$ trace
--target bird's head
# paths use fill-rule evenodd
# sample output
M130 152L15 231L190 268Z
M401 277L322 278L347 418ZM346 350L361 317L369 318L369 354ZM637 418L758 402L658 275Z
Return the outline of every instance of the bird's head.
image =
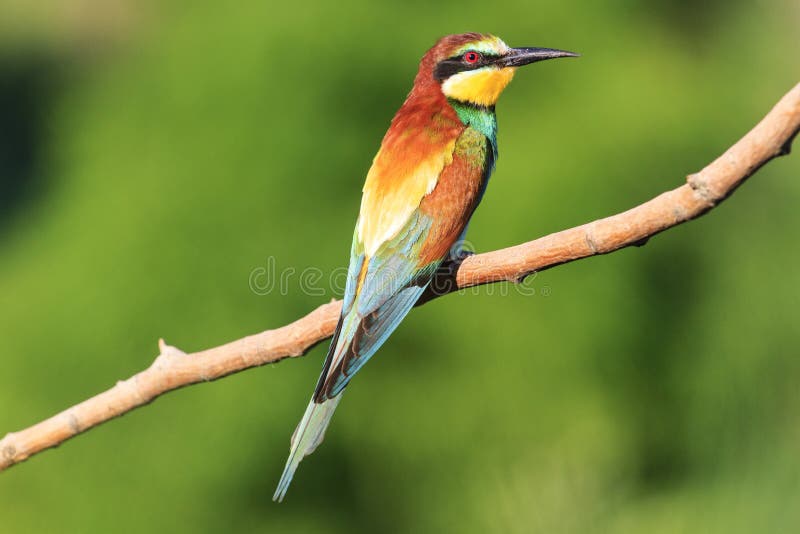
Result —
M578 55L567 51L545 48L510 48L499 38L489 34L467 33L442 37L423 59L419 76L432 76L433 80L440 85L441 91L447 98L460 102L487 107L494 106L502 92L511 80L517 68L521 66L544 60L562 57L574 57Z

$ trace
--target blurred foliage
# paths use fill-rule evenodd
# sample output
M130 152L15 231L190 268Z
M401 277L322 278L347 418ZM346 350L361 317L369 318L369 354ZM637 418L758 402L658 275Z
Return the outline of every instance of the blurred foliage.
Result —
M249 289L249 274L275 257L277 269L317 267L327 274L345 264L364 176L390 118L409 90L419 56L443 33L490 30L516 46L550 46L580 51L583 58L535 65L520 72L498 107L501 160L468 236L479 251L498 248L623 210L682 182L740 137L797 81L800 8L795 0L712 2L617 0L609 2L442 2L264 3L6 0L0 7L0 315L4 370L0 377L0 430L17 430L94 394L151 364L158 336L186 350L197 350L291 321L330 298L302 291L297 277L289 278L288 291L259 295ZM713 214L654 238L647 246L560 267L532 279L533 296L500 285L445 298L416 309L351 387L322 448L304 462L283 506L270 502L293 431L316 380L324 351L177 392L0 475L0 514L3 532L681 532L791 532L800 526L798 306L800 302L800 252L797 247L800 155L771 163Z

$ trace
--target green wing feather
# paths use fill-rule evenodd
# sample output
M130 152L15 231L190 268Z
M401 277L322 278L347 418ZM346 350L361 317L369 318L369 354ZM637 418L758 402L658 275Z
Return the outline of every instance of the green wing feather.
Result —
M427 287L440 262L420 266L417 258L431 225L430 218L417 210L396 237L381 246L373 257L366 260L366 273L359 289L358 281L364 261L357 256L352 258L345 295L345 305L336 341L331 343L325 366L314 396L317 402L334 397L342 391L352 377L378 349L396 328ZM360 249L355 235L353 251L357 253Z

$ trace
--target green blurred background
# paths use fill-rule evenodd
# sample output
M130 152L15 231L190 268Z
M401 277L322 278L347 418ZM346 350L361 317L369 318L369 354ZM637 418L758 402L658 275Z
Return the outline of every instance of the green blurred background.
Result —
M391 117L408 92L420 55L442 34L466 31L494 32L513 46L550 46L582 52L583 58L550 62L522 69L498 106L501 159L468 236L478 250L496 249L621 211L683 182L747 131L800 77L800 4L795 0L747 1L474 2L304 3L3 0L0 17L0 434L27 426L113 385L152 363L158 337L191 352L289 322L338 294L322 280L323 294L308 294L293 277L284 293L257 294L249 288L250 274L275 259L276 269L317 267L327 274L345 265L363 179ZM653 239L648 245L539 273L527 286L532 296L499 285L435 301L415 310L349 389L323 447L303 463L284 505L270 500L288 451L288 440L316 381L325 351L176 392L0 475L0 530L7 532L615 532L796 532L800 524L800 360L798 352L800 154L771 163L712 214Z

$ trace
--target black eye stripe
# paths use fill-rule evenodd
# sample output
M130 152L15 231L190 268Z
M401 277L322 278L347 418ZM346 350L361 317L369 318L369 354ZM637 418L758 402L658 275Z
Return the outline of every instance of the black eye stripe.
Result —
M478 61L474 63L466 63L464 60L464 53L441 61L437 64L434 70L434 79L440 82L459 72L474 70L494 63L501 56L493 55L486 55L478 53L479 57Z

